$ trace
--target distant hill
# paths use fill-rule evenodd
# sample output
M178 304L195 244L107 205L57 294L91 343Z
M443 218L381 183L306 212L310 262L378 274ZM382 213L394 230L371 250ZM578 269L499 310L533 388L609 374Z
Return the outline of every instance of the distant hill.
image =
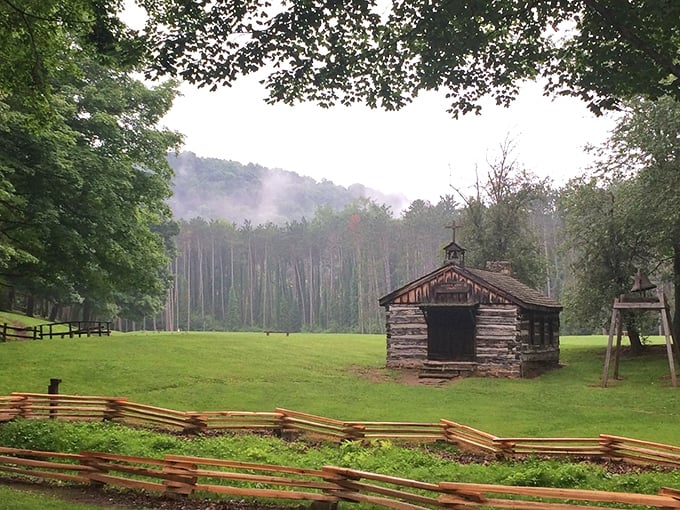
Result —
M191 152L183 152L177 156L171 155L168 160L175 172L173 185L174 195L169 202L176 218L187 219L198 217L209 219L222 218L240 224L249 219L254 225L269 222L280 224L305 217L311 219L319 206L328 206L339 210L359 197L371 198L378 203L390 205L393 211L399 212L409 204L405 196L387 195L359 184L353 184L348 189L325 179L320 182L293 172L280 169L272 169L251 163L246 165L234 161L199 157Z

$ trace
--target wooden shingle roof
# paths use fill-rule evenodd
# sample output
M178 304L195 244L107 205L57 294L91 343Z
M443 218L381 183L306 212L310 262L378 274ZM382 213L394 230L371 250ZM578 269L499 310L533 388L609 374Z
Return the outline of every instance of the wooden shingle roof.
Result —
M514 304L527 309L551 309L558 311L562 309L560 303L523 283L509 275L485 270L465 267L453 264L448 264L386 295L379 300L380 306L386 306L393 303L410 304L421 304L434 302L435 288L439 285L449 283L462 283L469 284L474 298L481 303L505 303Z

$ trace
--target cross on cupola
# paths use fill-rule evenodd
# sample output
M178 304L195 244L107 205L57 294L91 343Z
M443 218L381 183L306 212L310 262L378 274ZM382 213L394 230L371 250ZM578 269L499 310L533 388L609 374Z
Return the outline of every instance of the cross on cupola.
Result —
M454 220L450 225L446 225L445 228L452 230L452 241L444 247L446 258L445 262L448 264L454 264L464 266L464 259L465 249L456 242L456 230L462 227L462 225L457 225Z

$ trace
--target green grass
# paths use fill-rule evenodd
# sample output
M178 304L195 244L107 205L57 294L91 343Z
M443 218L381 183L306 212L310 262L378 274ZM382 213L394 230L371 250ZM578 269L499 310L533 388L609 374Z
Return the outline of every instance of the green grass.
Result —
M0 510L100 510L110 510L111 506L95 506L87 504L81 504L62 500L55 496L54 497L36 492L28 491L0 485Z
M398 372L385 369L385 337L376 335L304 334L266 336L261 333L149 333L0 344L0 395L14 391L45 392L50 378L62 378L61 393L128 397L132 401L182 410L224 410L269 411L281 407L347 420L436 421L444 417L501 436L563 436L590 437L607 433L680 445L680 430L677 426L680 412L680 390L670 388L666 356L644 356L639 359L622 359L620 372L624 380L612 381L607 389L599 388L606 337L563 337L561 361L564 367L530 380L469 378L441 387L399 383Z

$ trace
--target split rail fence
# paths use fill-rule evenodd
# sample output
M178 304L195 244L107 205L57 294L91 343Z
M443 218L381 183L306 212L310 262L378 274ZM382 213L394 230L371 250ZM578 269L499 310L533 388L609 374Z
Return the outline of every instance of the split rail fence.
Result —
M73 454L6 448L0 447L0 473L39 479L132 489L187 496L198 492L200 496L208 493L228 496L308 501L331 508L340 502L365 503L401 510L427 510L441 508L457 510L487 508L548 510L589 509L588 503L606 504L609 510L627 508L631 505L663 509L680 509L680 491L664 487L656 494L640 494L572 489L548 488L461 483L445 481L431 483L333 466L311 469L196 457L167 455L161 459L92 452Z
M240 431L249 432L266 431L284 436L304 434L333 441L384 439L415 442L446 441L457 445L461 450L507 458L512 458L530 455L597 458L636 464L680 468L680 447L601 433L597 438L541 438L499 437L450 420L442 419L437 423L358 421L344 421L281 408L271 412L219 411L179 411L131 402L125 398L113 397L26 393L13 393L8 396L0 396L0 421L8 421L18 417L28 419L111 420L131 425L151 426L182 431L188 433L201 433L209 431Z

